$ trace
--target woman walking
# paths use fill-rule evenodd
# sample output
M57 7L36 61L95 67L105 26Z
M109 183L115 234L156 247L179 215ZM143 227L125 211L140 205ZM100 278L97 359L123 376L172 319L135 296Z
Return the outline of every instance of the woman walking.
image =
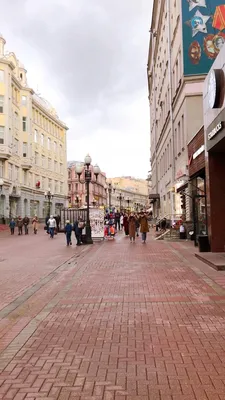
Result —
M135 242L136 225L136 219L132 213L129 218L129 232L130 242Z
M34 234L37 234L38 228L38 221L39 223L37 216L35 216L32 221L33 228Z
M125 214L123 220L124 231L126 236L130 235L129 234L129 225L128 218L127 214Z
M147 237L147 233L149 232L148 220L146 215L142 210L139 221L140 223L140 231L142 235L142 243L144 243L145 245Z

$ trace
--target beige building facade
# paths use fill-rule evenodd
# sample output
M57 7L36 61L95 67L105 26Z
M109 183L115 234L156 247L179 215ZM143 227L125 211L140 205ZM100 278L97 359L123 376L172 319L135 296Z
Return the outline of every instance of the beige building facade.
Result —
M205 75L184 76L181 12L181 0L155 0L153 7L147 70L149 94L151 135L151 160L152 182L150 200L153 206L154 215L158 217L177 218L182 214L180 195L177 191L188 179L188 161L187 144L203 125L203 102L202 97ZM190 200L186 201L186 218L190 219Z
M49 189L53 195L51 202L51 213L55 214L65 205L67 192L66 132L68 128L58 117L56 112L46 100L34 93L27 83L26 71L23 65L19 62L14 53L5 52L5 40L0 35L0 178L1 182L0 193L0 216L6 219L19 216L32 216L36 215L40 218L46 217L49 205L45 195Z
M123 209L137 210L144 209L148 209L149 204L148 193L148 184L147 180L140 179L136 179L131 177L117 177L109 180L112 186L111 202L112 206L118 209L122 208Z

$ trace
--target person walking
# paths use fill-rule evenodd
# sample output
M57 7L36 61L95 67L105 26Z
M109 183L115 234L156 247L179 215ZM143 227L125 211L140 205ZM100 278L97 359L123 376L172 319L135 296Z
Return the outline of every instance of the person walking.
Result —
M75 235L77 242L77 246L80 246L82 243L82 230L84 229L85 225L84 221L83 221L82 217L79 217L78 220L75 221L74 225L74 229Z
M14 235L15 228L16 224L14 219L12 218L9 224L11 235Z
M71 225L69 220L67 220L66 223L64 230L65 230L66 238L67 246L73 245L72 244L71 237L73 228L72 225Z
M38 226L39 221L38 220L37 216L35 216L32 221L32 223L34 234L37 234Z
M120 212L117 211L115 214L115 226L116 230L119 230L120 232Z
M23 228L22 230L23 226L23 220L20 215L17 220L18 234L18 235L22 235L23 233Z
M48 229L49 227L50 238L52 238L53 240L54 236L56 227L56 221L54 217L52 216L54 215L51 215L48 221Z
M46 218L45 218L46 232L48 235L49 233L49 227L48 222L50 218L50 217L48 214Z
M140 222L139 221L138 215L135 216L136 226L136 236L139 237Z
M123 231L124 222L124 218L123 214L121 214L120 219L120 225Z
M124 231L126 236L130 235L129 234L129 227L128 218L127 214L125 214L123 220Z
M129 227L129 232L130 242L135 242L136 225L136 219L133 214L134 213L131 213L128 221Z
M28 235L28 228L30 220L29 219L26 215L23 220L23 224L25 229L25 235Z
M142 243L144 243L145 245L147 237L147 233L149 232L148 220L146 214L142 211L140 215L139 224L140 222L140 231L142 235Z

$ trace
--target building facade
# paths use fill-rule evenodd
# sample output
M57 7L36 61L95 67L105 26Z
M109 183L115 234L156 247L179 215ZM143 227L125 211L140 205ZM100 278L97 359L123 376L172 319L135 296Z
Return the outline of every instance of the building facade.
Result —
M148 209L149 204L148 193L148 184L147 180L137 179L130 177L119 177L110 179L112 193L111 191L111 205L119 209L127 209L140 211L142 209ZM108 200L107 204L109 205L109 192L108 195Z
M86 184L82 182L84 182L84 171L82 174L79 182L79 178L76 172L76 164L82 165L82 162L71 161L73 162L68 162L68 191L69 207L81 207L86 205L87 201L86 188ZM102 172L99 173L97 180L96 179L93 171L93 167L91 164L90 169L92 173L92 179L89 186L90 196L90 206L106 206L106 174Z
M155 216L179 217L183 212L180 195L176 191L189 180L188 154L187 145L203 125L203 86L206 75L213 61L219 52L220 42L224 42L225 36L221 31L225 28L218 23L220 12L225 12L221 8L222 0L210 0L203 2L180 0L154 0L148 59L148 81L151 125L151 158L152 180L152 192L150 196L153 206ZM191 204L187 197L185 213L185 219L191 219Z
M19 216L32 216L36 215L40 218L45 218L48 212L49 203L45 196L45 192L49 190L54 195L51 201L51 213L56 214L65 204L67 192L66 133L68 128L58 117L56 112L47 101L36 94L27 84L26 71L23 65L19 62L14 53L4 52L5 42L4 38L0 36L0 178L3 182L0 195L0 216L6 219Z

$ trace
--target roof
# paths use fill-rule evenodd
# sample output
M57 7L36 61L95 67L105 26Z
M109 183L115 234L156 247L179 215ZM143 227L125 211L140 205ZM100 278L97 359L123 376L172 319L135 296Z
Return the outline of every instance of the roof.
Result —
M56 111L53 107L47 100L35 93L33 96L33 99L37 102L51 114L56 118L59 119L59 118Z

